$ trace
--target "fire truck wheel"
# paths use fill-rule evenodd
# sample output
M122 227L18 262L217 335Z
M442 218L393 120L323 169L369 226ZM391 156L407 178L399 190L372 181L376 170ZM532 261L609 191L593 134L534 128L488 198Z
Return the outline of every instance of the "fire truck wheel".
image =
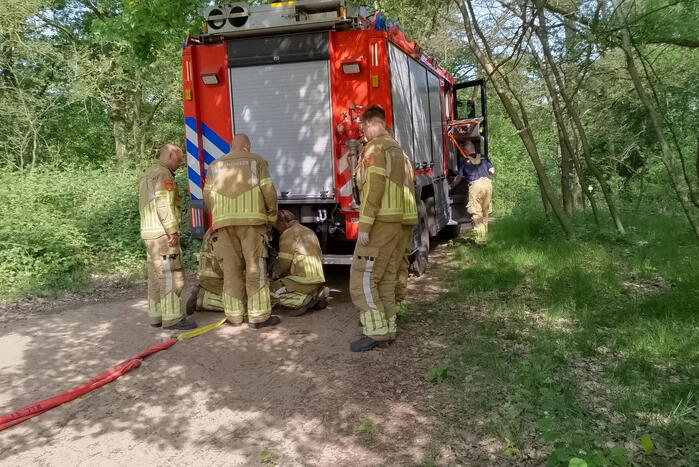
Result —
M461 224L457 224L453 225L448 225L443 228L439 233L442 238L451 240L457 238L460 234L461 228Z
M430 235L429 231L426 207L423 201L419 201L417 204L417 212L419 220L418 229L418 233L419 243L417 251L411 256L410 272L416 276L421 276L426 272L428 264L430 244Z

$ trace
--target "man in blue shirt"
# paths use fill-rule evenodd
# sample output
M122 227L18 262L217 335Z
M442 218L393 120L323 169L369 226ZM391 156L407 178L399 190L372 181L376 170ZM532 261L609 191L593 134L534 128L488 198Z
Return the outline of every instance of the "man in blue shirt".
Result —
M474 144L469 141L464 144L464 151L468 157L462 162L457 175L449 186L450 190L466 179L468 183L468 198L467 211L471 214L476 243L485 244L487 240L488 216L490 209L492 194L492 188L491 177L495 172L493 165L487 157L477 153Z

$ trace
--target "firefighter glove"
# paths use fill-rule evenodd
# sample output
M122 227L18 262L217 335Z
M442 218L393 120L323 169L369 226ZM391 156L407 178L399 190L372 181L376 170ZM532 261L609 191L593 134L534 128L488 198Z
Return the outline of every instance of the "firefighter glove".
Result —
M369 232L359 232L358 235L357 240L357 244L360 246L368 246L369 242Z

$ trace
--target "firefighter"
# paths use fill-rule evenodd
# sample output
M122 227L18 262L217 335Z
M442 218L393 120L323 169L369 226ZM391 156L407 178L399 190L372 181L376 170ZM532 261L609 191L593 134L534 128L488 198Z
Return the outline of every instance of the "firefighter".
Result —
M313 231L297 222L293 213L286 210L280 210L278 216L276 227L280 234L278 255L281 278L273 283L271 290L272 301L274 305L280 305L292 310L288 313L292 316L300 316L313 309L321 309L326 307L329 289L324 286L325 280L323 270L321 249L317 236Z
M491 177L495 172L494 166L488 158L476 152L474 144L469 141L464 144L464 150L467 155L466 160L462 164L457 175L449 186L450 191L464 179L468 181L468 198L467 211L471 214L475 240L478 245L487 243L488 216L491 211L492 187Z
M224 311L222 298L223 284L223 272L219 263L213 253L213 232L210 228L203 237L199 257L197 276L198 284L193 290L187 302L186 311L189 316L196 311L211 311L220 312Z
M399 247L402 252L401 263L398 270L395 297L396 304L402 303L406 296L409 271L409 257L412 237L414 229L418 222L415 193L415 180L413 164L409 157L404 153L404 162L405 170L403 186L403 213ZM395 338L395 319L392 331L393 338Z
M354 352L367 351L392 340L392 331L395 327L395 293L398 268L402 260L403 253L396 239L400 237L403 217L403 193L405 165L403 151L395 140L387 133L385 112L380 105L371 105L362 114L362 130L368 141L364 148L356 170L356 182L360 195L359 231L350 272L350 293L353 303L359 308L364 337L351 343L350 350Z
M229 323L239 325L247 318L250 327L255 329L278 324L281 320L276 316L272 316L268 280L266 272L266 235L268 228L275 225L277 217L277 194L269 173L268 163L260 156L250 152L251 145L248 137L241 133L234 136L230 153L218 159L210 165L204 192L205 204L212 216L213 241L213 252L223 271L223 284L222 297L225 314Z
M184 285L184 275L181 260L181 253L179 238L181 215L179 194L174 178L175 171L183 165L183 154L180 148L175 145L167 144L160 149L158 159L139 178L139 197L140 233L146 247L147 255L148 287L148 310L151 326L167 329L186 330L196 328L196 323L184 319L181 306L180 295Z

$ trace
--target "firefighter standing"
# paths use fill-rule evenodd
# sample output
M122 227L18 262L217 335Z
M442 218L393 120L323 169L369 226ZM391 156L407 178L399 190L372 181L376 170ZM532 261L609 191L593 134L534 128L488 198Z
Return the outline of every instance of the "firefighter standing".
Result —
M214 255L218 261L223 272L223 287L222 296L225 315L231 324L241 324L247 317L250 327L257 328L279 324L279 317L270 315L271 309L268 278L266 272L266 230L277 222L277 194L269 173L268 163L260 156L250 152L250 142L247 136L241 133L234 136L230 153L218 159L210 165L204 191L205 203L212 216L212 229L216 232L212 238Z
M219 263L213 253L213 240L215 237L213 232L210 228L203 237L199 257L197 273L197 278L198 284L193 290L187 302L187 315L193 314L196 311L214 311L219 312L224 311L222 298L223 284L223 272Z
M297 222L293 213L282 209L279 213L276 227L280 234L278 255L281 278L273 283L271 295L274 305L278 304L291 309L289 315L294 316L300 316L310 310L325 308L329 291L324 285L325 281L323 270L321 248L317 236L313 231Z
M179 236L181 217L179 193L174 178L174 173L183 163L183 153L177 146L169 144L161 147L157 161L139 177L139 197L140 233L147 251L148 291L148 310L151 326L172 329L184 330L196 328L196 324L183 318L180 296L184 283Z
M380 344L392 340L392 333L395 329L395 294L397 274L403 254L396 239L400 237L403 217L404 155L399 145L387 132L384 109L377 105L371 105L362 114L362 130L368 140L357 167L356 180L361 200L358 237L350 271L350 294L353 302L359 309L364 336L350 345L350 350L354 352L368 351Z
M409 257L412 237L414 229L418 222L415 193L415 180L413 164L409 157L404 153L404 162L403 203L403 210L402 225L399 243L399 248L402 252L401 263L398 270L395 297L396 304L402 303L406 296L409 271ZM395 326L392 333L395 339Z
M464 143L464 150L468 156L459 169L458 174L449 186L450 190L466 178L468 185L468 198L467 211L471 214L476 243L483 244L487 241L488 217L491 209L492 189L491 176L496 172L489 158L477 153L474 145L471 141Z

